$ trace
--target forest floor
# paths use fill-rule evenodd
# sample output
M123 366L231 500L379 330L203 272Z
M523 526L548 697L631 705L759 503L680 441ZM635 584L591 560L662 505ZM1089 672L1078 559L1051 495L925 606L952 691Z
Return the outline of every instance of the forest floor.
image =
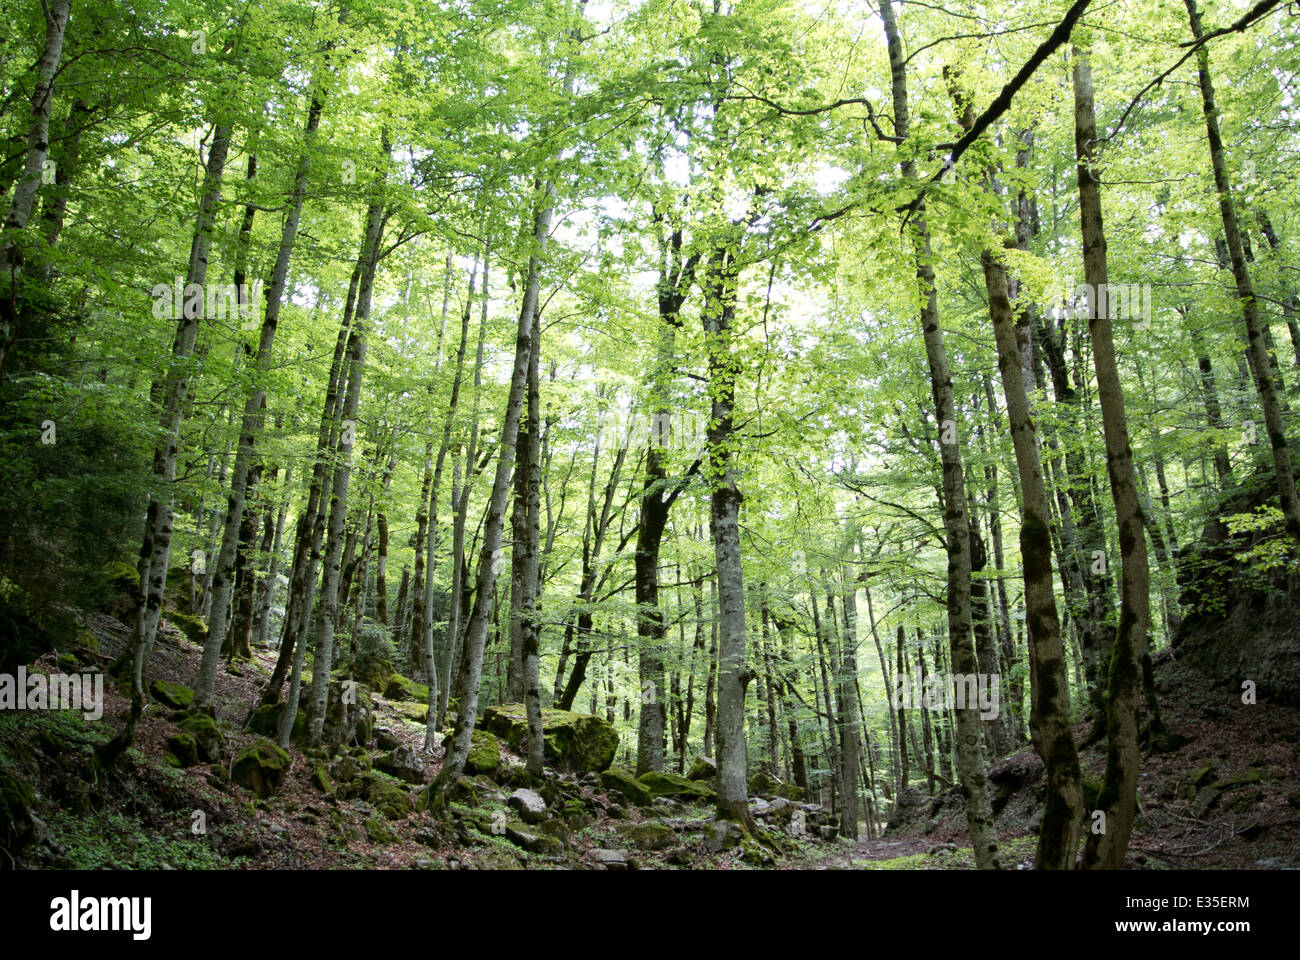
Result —
M180 770L164 761L168 740L178 729L166 710L153 704L139 724L135 746L111 773L94 762L93 748L116 733L129 704L120 687L106 682L104 718L93 722L66 711L0 713L0 768L34 786L30 836L14 865L27 868L562 869L961 869L973 866L957 791L917 798L908 815L876 839L823 839L811 824L823 819L812 812L807 836L781 834L779 855L707 840L711 806L663 799L647 810L604 792L596 777L549 776L567 812L564 820L528 827L513 822L508 835L500 835L509 790L481 775L448 820L436 820L420 808L423 787L375 774L408 798L394 811L334 784L313 783L314 761L294 748L290 770L275 795L263 800L231 782L227 764L200 764ZM1211 689L1202 677L1166 657L1156 673L1164 719L1176 749L1144 755L1138 819L1127 864L1134 869L1203 868L1294 869L1300 855L1300 710L1242 702L1236 692ZM989 775L1006 869L1032 867L1044 770L1031 748L996 762ZM230 758L258 737L242 728L275 661L272 653L258 650L254 659L229 666L218 675L216 710ZM201 647L169 626L162 631L151 662L151 677L185 684L194 677ZM375 726L419 752L425 733L414 704L373 697ZM127 627L100 614L87 623L101 645L98 663L80 666L105 669L125 643ZM1105 755L1095 745L1081 752L1086 781L1100 781ZM443 752L424 754L423 786L433 781ZM368 767L367 750L343 749ZM52 655L32 666L55 670ZM1088 728L1081 724L1074 732L1081 742ZM518 762L503 746L503 760Z

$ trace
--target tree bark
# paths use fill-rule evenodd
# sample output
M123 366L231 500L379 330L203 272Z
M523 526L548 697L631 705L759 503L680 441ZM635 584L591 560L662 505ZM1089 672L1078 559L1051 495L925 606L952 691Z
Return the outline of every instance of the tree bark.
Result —
M923 195L918 199L910 228L912 238L918 288L923 298L921 316L937 424L941 432L953 430L952 442L940 442L943 482L946 546L948 556L947 605L952 668L955 673L974 675L978 667L971 635L969 527L961 450L956 435L957 418L951 375L939 319L931 246ZM958 772L977 869L1000 869L997 839L984 769L981 721L977 709L957 709ZM905 143L909 134L909 112L903 51L891 0L885 0L881 5L890 60L895 133ZM904 180L916 180L915 163L909 159L901 159L900 168Z
M1276 480L1287 533L1295 542L1300 543L1300 498L1297 494L1294 466L1285 432L1277 383L1271 373L1275 367L1266 342L1267 329L1261 325L1256 299L1239 228L1219 125L1219 113L1210 74L1208 46L1202 44L1197 48L1198 76L1215 184L1232 270L1240 301L1248 342L1248 353L1273 455ZM1194 38L1199 41L1203 36L1200 16L1195 0L1184 0Z
M1077 166L1085 281L1097 295L1089 310L1089 325L1106 448L1107 466L1119 535L1121 554L1121 608L1119 625L1109 661L1106 696L1106 730L1109 742L1105 777L1098 805L1105 814L1105 832L1089 834L1083 857L1083 867L1121 869L1135 815L1139 757L1137 714L1141 664L1146 651L1149 622L1149 580L1144 525L1137 494L1122 390L1113 343L1109 305L1099 302L1109 280L1099 185L1092 168L1096 133L1091 69L1086 54L1076 46L1073 75Z

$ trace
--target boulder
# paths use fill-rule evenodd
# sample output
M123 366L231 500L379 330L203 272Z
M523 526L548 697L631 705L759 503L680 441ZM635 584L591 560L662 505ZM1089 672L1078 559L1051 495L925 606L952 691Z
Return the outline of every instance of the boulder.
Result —
M622 767L610 767L601 774L601 783L607 791L622 795L627 801L639 806L649 806L653 801L653 797L647 787L636 779L630 771Z
M409 745L402 744L374 760L374 767L408 783L419 784L424 782L424 762L418 751Z
M523 869L517 855L504 847L490 845L474 853L477 868L483 870L519 870Z
M202 713L190 713L178 720L177 725L184 731L192 735L196 741L199 759L203 762L211 763L220 762L225 755L225 739L214 719L209 715Z
M563 843L556 837L540 833L535 833L521 828L517 825L507 825L505 836L511 842L529 852L541 855L559 855L563 853L564 847Z
M390 704L391 711L406 720L421 724L426 723L428 715L427 704L420 702L402 702L398 701Z
M398 842L399 837L381 818L370 818L365 821L366 835L372 843L387 844Z
M187 709L191 706L194 696L194 690L181 684L161 679L153 679L149 685L149 693L153 698L166 706L175 709Z
M507 799L507 805L519 813L522 820L528 824L537 823L547 818L547 806L541 795L530 789L522 788L513 792Z
M398 738L388 727L376 726L373 731L376 745L380 750L389 751L394 749L402 743Z
M692 762L686 774L687 779L694 781L710 781L717 775L717 766L715 760L699 754Z
M716 797L715 791L702 781L692 781L680 775L655 771L648 771L636 779L647 789L652 798L666 797L695 802L712 802Z
M389 678L383 689L383 695L386 699L401 701L413 701L427 706L429 690L427 685L418 683L394 672Z
M804 790L795 784L788 783L764 771L760 771L751 777L748 783L748 793L752 796L761 796L766 798L781 797L793 801L802 801L806 799Z
M187 768L198 765L200 761L198 744L193 734L186 732L181 732L169 737L166 743L166 750L163 761L172 767Z
M206 641L208 629L203 619L199 616L183 613L177 610L171 610L166 615L166 620L176 629L194 643L201 644Z
M405 788L375 772L369 771L360 775L353 783L353 789L359 788L361 797L374 806L385 818L395 820L405 818L412 810L411 796Z
M1260 508L1276 508L1277 489L1271 462L1222 495L1198 541L1184 550L1178 564L1181 606L1187 612L1171 643L1178 662L1190 667L1239 696L1243 694L1243 681L1252 681L1258 697L1293 706L1300 705L1300 630L1296 630L1296 610L1300 608L1300 578L1289 576L1285 562L1269 567L1264 561L1272 541L1286 538L1280 521L1264 529L1255 524L1233 532L1228 523L1230 517L1248 514L1257 517ZM1255 549L1265 556L1250 556Z
M545 759L557 768L573 772L602 771L609 767L615 755L619 738L611 723L601 717L586 714L543 708L542 713ZM521 703L487 707L480 724L482 728L504 740L518 753L526 751L527 725L525 707Z
M133 565L124 561L112 561L104 566L104 579L108 588L109 598L105 603L104 610L107 614L125 623L130 623L135 617L138 611L140 591L140 574Z
M590 856L599 868L611 870L626 870L633 866L628 857L626 851L620 850L600 848L593 848L590 852Z
M732 848L740 844L744 833L739 825L733 821L721 820L709 821L705 828L704 844L708 851L715 853Z
M261 736L274 739L278 737L278 728L280 716L287 705L283 703L261 705L255 709L247 724L249 730ZM308 721L304 698L295 716L291 737L291 742L296 744L305 743L308 732Z
M331 794L335 791L326 764L322 761L318 760L314 765L310 780L311 784L323 793Z
M636 823L626 823L616 827L616 832L629 840L639 850L664 850L675 842L675 835L672 828L664 824L651 821Z
M273 795L279 788L291 764L290 755L271 741L263 739L254 742L237 755L231 767L231 777L234 782L247 788L259 797L264 799Z
M464 771L472 775L481 774L494 774L502 765L500 744L496 736L487 731L475 729L471 735L471 744Z

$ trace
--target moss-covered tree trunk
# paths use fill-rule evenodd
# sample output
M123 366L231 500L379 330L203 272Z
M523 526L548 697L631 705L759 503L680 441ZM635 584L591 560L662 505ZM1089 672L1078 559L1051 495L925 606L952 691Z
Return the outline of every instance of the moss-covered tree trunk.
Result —
M1076 47L1073 74L1077 168L1085 280L1096 296L1089 302L1089 325L1105 442L1108 475L1115 509L1121 555L1120 618L1108 665L1106 700L1107 765L1098 807L1105 814L1104 832L1090 832L1082 860L1085 868L1122 868L1136 810L1136 790L1139 770L1138 713L1142 665L1149 628L1149 574L1144 526L1135 479L1124 402L1113 341L1109 303L1100 302L1109 284L1106 246L1099 185L1092 167L1096 135L1094 97L1089 61L1084 51Z
M971 629L969 528L963 465L958 434L958 419L945 343L940 326L931 246L924 199L919 198L907 229L911 236L918 291L922 299L921 324L929 368L943 474L944 522L948 560L947 607L952 668L956 674L976 675L978 670ZM976 864L979 869L999 869L998 846L984 768L982 724L977 709L970 707L957 711L958 772ZM905 143L909 134L909 113L904 54L891 0L880 4L890 58L895 135ZM904 154L899 167L904 180L916 180L915 163Z

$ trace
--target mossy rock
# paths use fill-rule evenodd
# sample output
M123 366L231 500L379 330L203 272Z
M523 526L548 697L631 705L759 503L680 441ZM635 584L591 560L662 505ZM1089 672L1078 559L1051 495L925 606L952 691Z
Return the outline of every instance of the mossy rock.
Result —
M353 678L373 690L382 691L387 686L389 679L395 672L391 661L384 659L379 659L357 663Z
M427 705L429 693L428 685L416 683L400 674L394 673L389 678L383 688L383 695L386 699L400 701L412 701Z
M619 794L629 802L641 806L648 806L653 802L653 798L648 788L636 779L632 772L623 767L613 766L601 773L601 783L607 791Z
M174 709L188 709L191 705L195 695L193 690L187 686L162 679L153 679L149 685L149 693L156 700L165 705Z
M748 783L748 792L750 796L779 797L795 802L801 802L806 800L806 792L796 784L788 783L764 771L760 771L752 776Z
M477 781L467 776L462 775L453 782L448 791L448 802L460 802L472 806L477 806L480 801L481 787Z
M169 737L166 743L166 752L164 756L164 762L170 766L181 768L188 768L197 765L201 762L199 744L194 734L182 731Z
M391 704L392 711L405 719L422 724L427 722L427 703L421 702L408 702L396 701Z
M504 847L495 845L489 845L480 851L476 851L474 855L476 867L482 870L520 870L524 869L517 855Z
M358 776L356 781L362 784L364 799L375 807L385 818L395 820L405 818L412 810L411 796L404 787L372 771L368 771Z
M288 704L282 703L259 705L246 725L249 730L267 738L278 738L278 727L281 714ZM297 744L305 743L308 736L308 722L307 713L301 704L296 714L291 735L291 742Z
M105 612L116 619L130 623L139 609L140 574L132 564L122 561L113 561L104 566L104 577L109 596L105 606Z
M310 780L311 784L323 793L327 795L332 795L334 791L333 784L329 774L327 765L322 760L317 760L314 765Z
M488 731L475 729L471 735L471 744L464 770L470 774L494 774L502 764L500 744L496 736Z
M694 758L686 774L687 779L694 781L710 781L717 775L717 763L711 758L700 755Z
M79 662L76 656L71 653L66 652L58 654L57 659L57 664L60 671L64 673L73 673L77 671L79 667Z
M181 612L177 610L171 610L167 612L166 619L193 643L202 644L206 641L208 630L207 625L201 617Z
M220 761L225 753L225 740L215 720L204 713L189 713L178 721L178 726L195 738L199 751L199 756L202 761L211 763Z
M398 835L380 818L370 818L365 821L366 834L372 843L391 844L399 841Z
M600 772L610 767L616 752L620 736L605 718L579 713L543 708L542 713L544 748L544 758L556 767L575 772ZM505 740L517 753L526 750L527 736L526 709L522 703L487 707L479 726Z
M515 822L507 823L505 835L509 841L531 853L543 856L558 856L563 854L565 848L563 841L554 836L539 832L535 832L534 828Z
M231 777L234 782L252 791L257 797L265 799L277 792L291 764L291 758L288 753L269 740L261 739L248 746L237 755L231 767Z
M616 832L630 841L638 850L662 850L672 845L675 838L674 831L666 825L652 822L626 823L618 827Z
M577 832L587 827L590 822L586 804L581 800L574 799L565 801L559 815L570 831Z
M667 797L690 802L712 802L716 797L715 791L702 781L692 781L680 775L655 771L648 771L636 779L647 789L653 799Z

